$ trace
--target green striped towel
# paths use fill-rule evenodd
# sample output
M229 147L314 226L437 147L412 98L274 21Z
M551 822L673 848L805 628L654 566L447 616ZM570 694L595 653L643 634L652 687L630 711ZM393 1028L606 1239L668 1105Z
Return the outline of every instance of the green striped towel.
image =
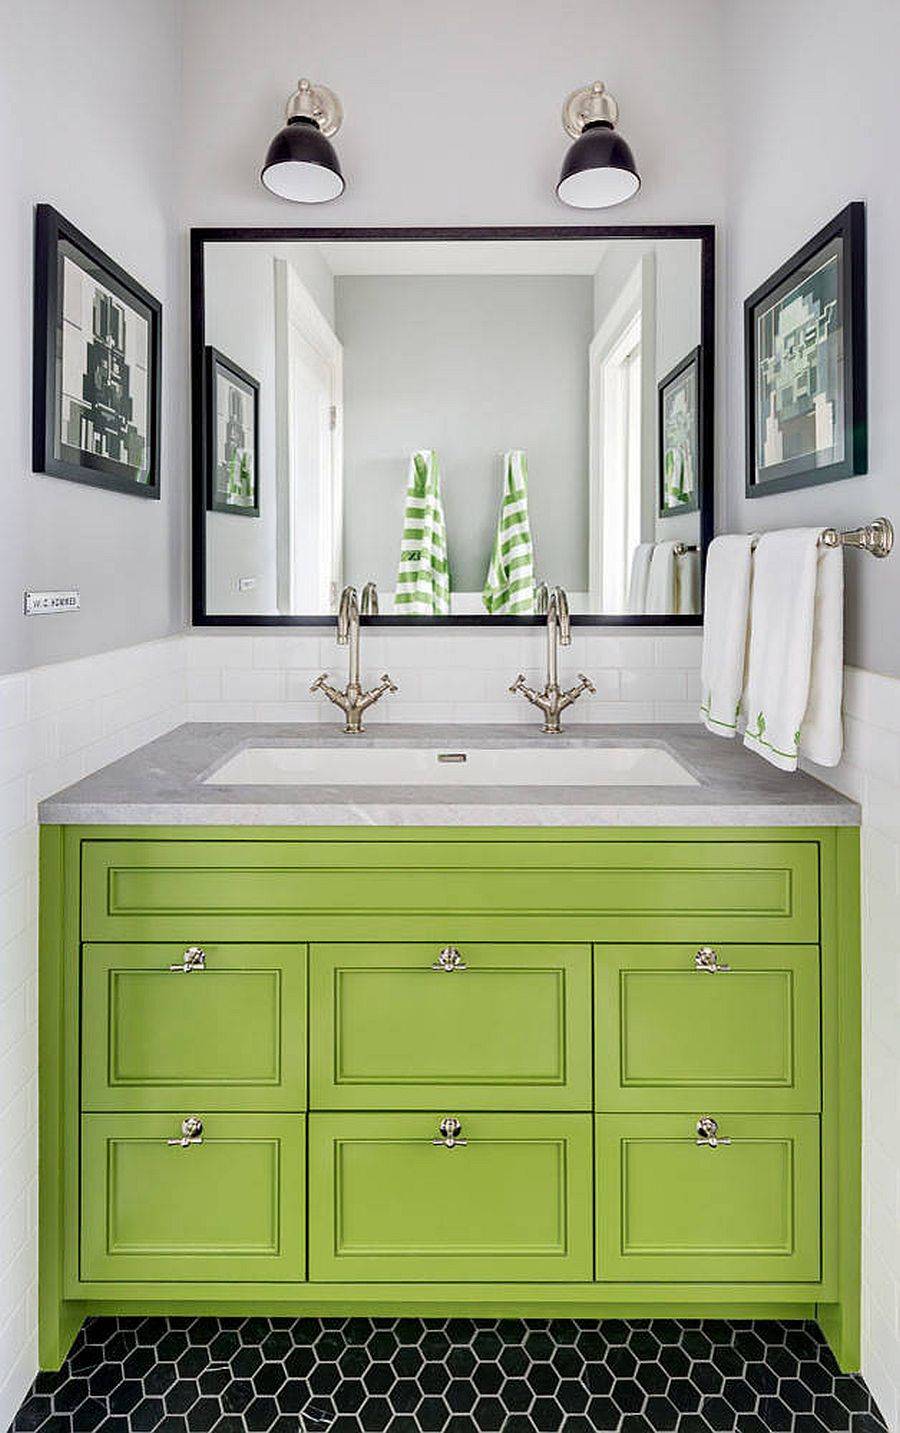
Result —
M526 459L523 450L512 450L503 455L503 492L495 542L482 595L487 613L505 615L530 614L534 612L534 570L533 547L528 516Z
M445 522L440 489L440 478L436 453L431 450L419 450L411 456L409 471L403 533L395 599L395 609L413 615L448 615L450 610L450 580Z

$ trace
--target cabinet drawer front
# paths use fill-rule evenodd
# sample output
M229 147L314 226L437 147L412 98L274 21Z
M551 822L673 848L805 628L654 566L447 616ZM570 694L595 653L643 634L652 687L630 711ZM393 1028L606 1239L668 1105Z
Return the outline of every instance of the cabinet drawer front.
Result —
M82 954L82 1056L83 1106L87 1109L162 1109L199 1104L208 1110L303 1110L306 1103L306 948L298 945L205 945L203 969L171 970L186 959L183 945L84 945Z
M697 946L679 946L602 946L596 950L595 994L597 1105L604 1110L682 1111L696 1104L715 1106L716 1110L761 1112L771 1110L816 1112L819 1108L819 958L817 946L716 946L717 964L729 967L714 972L697 968Z
M814 1281L820 1277L819 1222L819 1121L816 1115L722 1115L719 1134L732 1142L713 1148L696 1145L697 1114L642 1116L600 1116L597 1120L597 1276L599 1280L694 1282Z
M305 1160L305 1120L298 1115L202 1115L202 1143L184 1148L167 1142L180 1136L183 1114L93 1114L82 1117L81 1274L82 1280L159 1281L296 1281L305 1279L304 1196Z
M475 1109L591 1109L591 953L590 946L473 944L463 942L458 949L464 967L447 971L439 967L440 944L317 945L311 949L311 1102L314 1108L376 1108L431 1109L438 1102Z
M591 1115L459 1114L463 1143L451 1148L432 1144L446 1110L429 1114L310 1115L310 1271L313 1281L588 1281L592 1278L591 1159Z
M532 940L689 940L816 941L818 933L817 846L815 842L720 840L601 841L485 840L474 837L464 842L390 840L130 840L86 842L83 851L83 936L94 940L221 940L372 939L372 921L377 918L379 939L400 940L483 937L483 916L502 917L505 937Z

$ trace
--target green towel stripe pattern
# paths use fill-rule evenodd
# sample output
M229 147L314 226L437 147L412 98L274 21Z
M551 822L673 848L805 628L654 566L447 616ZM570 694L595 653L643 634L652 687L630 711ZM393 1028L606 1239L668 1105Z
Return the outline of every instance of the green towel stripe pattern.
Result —
M503 462L504 478L501 506L494 546L482 595L485 608L488 613L499 615L526 615L534 613L534 569L533 548L528 514L526 461L524 452L517 450L505 453Z
M445 522L440 490L440 478L436 454L430 450L420 450L413 454L410 462L403 533L394 608L410 615L448 615L450 610L450 580Z

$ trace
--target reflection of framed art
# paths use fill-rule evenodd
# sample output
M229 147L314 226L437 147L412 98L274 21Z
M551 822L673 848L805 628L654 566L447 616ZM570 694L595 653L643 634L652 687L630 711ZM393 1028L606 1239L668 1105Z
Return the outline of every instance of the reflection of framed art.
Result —
M700 372L701 350L697 346L658 383L658 425L659 517L665 517L697 511L699 506L699 491L701 472L702 397L703 391Z
M751 497L837 480L867 471L866 310L865 287L865 208L861 202L851 203L753 293L745 302L745 346L747 495Z
M161 303L50 205L37 205L35 240L33 437L33 466L35 471L125 493L157 499L160 495L160 355Z
M207 504L210 511L253 517L259 517L258 455L259 439L259 383L241 368L213 347L208 345L206 352L207 435Z

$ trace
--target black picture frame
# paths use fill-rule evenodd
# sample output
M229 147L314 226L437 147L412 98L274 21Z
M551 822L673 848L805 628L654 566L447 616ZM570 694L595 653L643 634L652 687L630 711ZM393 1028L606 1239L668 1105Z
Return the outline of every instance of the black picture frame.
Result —
M232 516L258 518L260 514L259 489L259 405L260 383L244 369L212 345L206 347L206 372L205 405L207 427L206 440L206 490L208 510ZM220 374L230 380L232 384L250 394L253 406L253 500L251 504L231 502L221 497L217 457L217 386Z
M38 204L35 214L34 322L33 355L32 462L34 471L119 493L159 500L160 496L161 383L161 302L51 205ZM80 448L64 441L62 412L63 336L63 261L67 258L99 285L111 302L102 309L105 334L100 349L112 350L119 373L128 374L124 347L127 324L124 305L147 324L146 429L144 440L149 446L146 481L129 475L129 465L101 452ZM106 390L105 401L96 411L113 412L117 430L108 441L121 446L123 424L127 442L134 442L137 429L126 423L130 395L111 411ZM95 326L92 341L96 344L99 336Z
M868 460L867 405L866 264L865 204L854 200L838 214L761 284L744 302L746 496L752 498L831 482L866 473ZM814 274L818 259L820 270L835 257L836 310L840 327L841 415L830 420L841 443L831 445L840 456L819 462L814 453L802 452L771 464L771 475L762 477L759 459L758 326L761 313L770 312L795 287ZM808 411L805 417L807 427L811 420Z
M716 322L716 230L713 224L450 227L197 227L190 230L190 290L192 414L192 625L199 627L335 627L336 616L320 614L211 614L206 611L207 423L205 369L205 246L226 243L464 241L556 240L561 241L628 239L643 243L668 239L698 241L700 253L700 346L702 351L703 417L702 450L705 462L710 465L715 448L714 394ZM545 616L492 616L481 613L419 616L390 614L362 617L364 625L376 627L538 627L546 624ZM703 614L573 614L570 621L576 626L701 628ZM699 513L701 584L706 552L714 533L714 485L711 471L702 482Z
M697 512L700 506L700 494L704 476L704 452L703 445L704 425L703 418L704 388L702 380L702 350L698 344L658 382L657 422L658 517L662 519ZM695 412L693 424L694 434L694 449L696 456L693 492L688 500L677 504L666 505L666 493L664 419L665 402L668 390L690 372L694 373Z

